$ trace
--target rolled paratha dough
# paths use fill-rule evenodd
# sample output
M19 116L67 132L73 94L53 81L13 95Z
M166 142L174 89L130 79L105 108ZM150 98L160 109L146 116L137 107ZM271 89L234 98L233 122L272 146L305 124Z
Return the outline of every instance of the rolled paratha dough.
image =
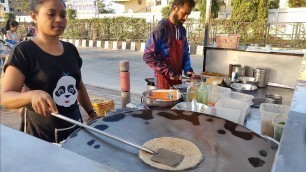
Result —
M140 160L141 158L144 162L153 167L164 170L183 170L194 167L199 163L200 163L203 158L202 154L198 147L196 145L189 141L177 138L167 137L160 137L162 138L157 138L150 140L143 145L146 148L156 151L160 148L162 148L181 154L185 156L183 160L178 166L174 167L172 167L153 161L150 159L153 155L144 151L140 150L139 154Z

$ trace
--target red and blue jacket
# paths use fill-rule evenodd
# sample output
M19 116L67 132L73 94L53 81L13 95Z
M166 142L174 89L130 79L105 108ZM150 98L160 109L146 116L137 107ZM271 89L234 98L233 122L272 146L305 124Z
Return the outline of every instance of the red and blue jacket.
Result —
M185 76L188 71L193 71L190 61L190 56L188 42L186 36L186 30L183 26L177 27L175 25L175 33L172 33L170 23L168 19L162 19L158 24L151 33L149 38L146 44L144 52L143 59L148 66L152 68L156 72L162 74L168 77L173 77L182 73L175 73L171 67L164 61L169 57L170 53L171 41L171 36L175 36L176 39L184 41L183 58L182 66L181 66L184 72Z

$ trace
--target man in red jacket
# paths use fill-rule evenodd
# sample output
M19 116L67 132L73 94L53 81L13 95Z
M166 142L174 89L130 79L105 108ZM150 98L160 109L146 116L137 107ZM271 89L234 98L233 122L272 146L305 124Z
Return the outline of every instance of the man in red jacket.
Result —
M182 82L182 69L186 76L193 76L195 75L191 66L190 61L190 56L188 43L186 35L186 30L183 25L195 4L195 0L174 0L169 18L161 20L154 30L152 32L149 39L146 44L146 46L143 57L144 60L147 65L154 70L155 76L157 80L157 88L164 89L169 89L171 86L183 83Z

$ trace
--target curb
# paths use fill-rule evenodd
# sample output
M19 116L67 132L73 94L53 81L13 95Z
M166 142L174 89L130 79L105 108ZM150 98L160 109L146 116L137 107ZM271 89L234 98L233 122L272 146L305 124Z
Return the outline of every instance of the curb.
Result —
M100 41L92 40L66 39L62 39L63 41L72 43L73 44L77 47L84 47L99 48L111 50L129 50L133 51L144 52L146 42L133 42L113 41ZM203 46L195 45L189 45L189 53L192 55L203 55Z

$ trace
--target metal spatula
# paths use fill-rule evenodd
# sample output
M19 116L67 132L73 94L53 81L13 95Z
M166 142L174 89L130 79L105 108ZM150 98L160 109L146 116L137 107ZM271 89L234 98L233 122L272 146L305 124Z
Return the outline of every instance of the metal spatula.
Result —
M103 131L97 129L88 125L84 124L80 122L69 118L59 114L50 113L54 116L61 119L66 121L84 128L90 130L108 137L121 142L129 145L144 151L153 155L151 158L152 161L155 161L172 167L176 167L178 165L183 161L184 157L185 156L180 154L164 149L161 148L156 151L156 152L146 148L130 142L118 137Z

